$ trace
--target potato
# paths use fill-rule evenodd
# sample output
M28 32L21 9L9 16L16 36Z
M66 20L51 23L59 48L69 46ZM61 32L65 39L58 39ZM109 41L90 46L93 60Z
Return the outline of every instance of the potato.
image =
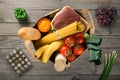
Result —
M37 40L41 38L41 33L39 32L40 31L34 28L24 27L22 28L18 31L18 33L19 37L25 40Z

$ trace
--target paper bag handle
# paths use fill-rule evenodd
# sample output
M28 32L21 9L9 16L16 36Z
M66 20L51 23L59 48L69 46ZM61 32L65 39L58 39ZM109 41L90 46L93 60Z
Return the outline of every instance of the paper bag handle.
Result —
M94 22L92 16L91 12L87 9L85 8L83 9L81 10L83 11L79 11L84 15L84 14L88 14L88 15L90 19L90 22L88 23L91 23L90 28L90 35L94 34L95 30Z
M35 62L39 62L41 60L38 60L35 56L35 55L30 46L30 42L31 43L33 42L30 40L26 40L25 42L25 46L29 54L31 55Z

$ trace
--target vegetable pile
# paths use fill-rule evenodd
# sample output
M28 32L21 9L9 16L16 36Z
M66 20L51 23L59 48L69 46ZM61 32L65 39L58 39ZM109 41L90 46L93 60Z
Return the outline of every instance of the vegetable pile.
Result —
M83 53L86 48L85 40L84 35L84 33L87 33L90 27L88 22L82 18L79 14L70 7L68 6L66 6L64 7L52 17L49 16L51 15L45 16L47 17L42 18L38 21L36 26L34 27L39 30L41 34L41 38L38 40L34 41L34 45L37 51L36 50L35 56L39 59L41 59L44 64L48 62L52 56L53 55L60 53L61 54L65 57L67 58L67 62L71 62L73 61L79 56ZM65 15L68 14L69 12L69 15Z
M25 40L32 40L35 48L36 49L35 56L38 59L42 61L42 63L46 64L48 61L52 59L53 62L56 63L56 57L59 53L63 58L64 56L65 64L75 61L73 60L75 60L84 53L85 49L88 47L89 51L90 49L90 54L89 61L92 62L100 60L101 54L101 50L96 46L100 45L101 41L101 38L94 37L89 35L90 25L81 15L70 7L69 6L65 6L60 10L55 13L52 13L38 20L38 21L34 27L34 29L32 28L24 28L20 29L18 33L21 38ZM62 61L58 60L57 65L56 65L54 66L58 69L56 66L59 66L59 68L60 70L60 67L59 64L62 63ZM63 62L63 65L61 69L62 71L63 69L66 65L65 66ZM52 18L51 15L54 15Z
M64 41L65 44L62 46L61 45L60 52L63 56L67 57L68 61L72 62L73 61L77 58L75 57L81 56L79 55L83 54L84 51L86 47L85 44L85 39L83 34L79 33L78 33L74 35L67 36Z

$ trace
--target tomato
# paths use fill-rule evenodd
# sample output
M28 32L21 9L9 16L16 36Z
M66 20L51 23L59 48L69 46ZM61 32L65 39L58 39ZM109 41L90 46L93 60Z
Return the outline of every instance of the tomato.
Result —
M83 54L83 53L85 49L85 47L80 45L75 46L73 47L73 51L75 55L79 55Z
M65 45L63 45L62 47L61 45L60 52L61 54L66 57L67 56L71 53L71 51L69 47Z
M72 36L68 36L67 38L66 36L65 43L66 45L70 47L74 46L76 42L76 39Z
M47 18L43 18L39 20L37 25L38 29L42 32L48 32L50 29L51 25L51 21Z
M69 54L67 58L68 60L68 61L72 62L73 61L77 58L76 57L74 54L70 54L70 56Z
M80 33L76 33L78 34L74 34L76 35L74 36L77 42L77 44L83 44L85 41L84 35Z

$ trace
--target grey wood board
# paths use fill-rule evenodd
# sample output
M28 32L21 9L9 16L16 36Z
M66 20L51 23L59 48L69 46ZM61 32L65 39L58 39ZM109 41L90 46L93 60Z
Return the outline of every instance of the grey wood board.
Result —
M24 22L35 22L35 23L41 18L45 15L51 12L52 11L56 10L55 9L51 10L46 10L32 9L26 9L27 14L28 16L28 20L21 21ZM19 22L15 17L14 13L14 9L6 9L8 10L4 9L1 9L0 12L0 22ZM97 22L95 12L95 10L90 10L93 17L93 20L95 21L95 25ZM117 11L117 16L116 23L118 24L120 21L119 17L120 19L120 10ZM81 9L76 9L77 11L81 11ZM88 16L85 17L88 19Z
M3 48L7 48L5 49L10 48L15 48L17 46L21 46L19 47L25 48L24 41L25 40L21 39L17 36L0 36L0 48L2 49ZM96 36L102 38L102 42L100 46L98 47L103 48L120 48L120 43L119 39L120 41L120 36ZM33 49L32 43L31 46Z
M117 0L98 0L100 1L92 0L93 1L85 0L86 1L78 0L68 0L70 1L66 0L48 0L50 1L46 0L41 0L43 1L37 0L31 1L27 0L23 1L25 0L19 1L16 2L15 0L11 1L12 0L7 0L5 1L1 1L1 3L2 3L0 7L4 9L13 9L17 7L22 7L26 9L53 9L62 7L66 5L68 5L74 8L79 9L86 8L91 9L95 9L100 6L104 6L108 5L110 6L114 6L119 9L120 9L119 1Z
M19 29L23 27L31 27L35 25L35 23L28 23L30 24L26 23L21 23L23 24L15 23L0 23L0 35L19 35L17 34ZM117 24L115 24L110 27L102 27L97 25L99 24L95 24L95 31L94 35L105 35L103 36L108 35L112 35L110 36L114 35L118 35L119 37L120 33L119 25L120 27L119 23Z
M35 23L0 23L0 31L1 35L18 35L18 32L20 28L25 27L30 27L34 26Z
M0 76L0 79L5 80L51 80L49 79L56 80L62 80L63 79L68 80L72 80L72 77L74 77L70 75L68 76L41 76L37 75L39 76L23 76L19 77L15 76ZM84 77L84 76L83 75L83 77Z
M51 80L49 79L56 80L91 80L89 79L94 80L98 80L100 76L101 75L70 75L56 76L41 76L37 75L39 76L23 76L19 77L15 76L0 76L1 79L4 80ZM110 75L108 79L109 80L119 80L120 76L118 75Z
M4 62L5 60L6 55L8 55L11 51L12 53L12 51L14 48L10 49L6 49L8 50L4 49L0 49L0 62ZM120 49L118 48L119 49L115 48L116 49L112 48L111 49L109 48L105 49L104 47L102 50L102 55L103 53L102 57L103 56L102 58L104 58L104 54L107 53L109 53L113 51L114 50L118 52L118 60L120 63L120 58L119 60L120 55L119 52L120 54ZM87 60L89 56L89 51L87 50L85 50L84 55L79 57L78 60L79 58L82 59ZM27 56L31 59L32 62L35 62L28 52L26 51L28 50L24 49L23 50Z
M120 22L120 1L118 0L72 0L31 0L33 1L25 0L17 0L19 1L13 0L0 0L0 80L52 80L78 80L98 80L99 77L102 72L104 64L104 53L108 53L114 50L117 50L118 53L120 53L120 28L119 30ZM72 7L77 10L80 10L84 8L89 8L92 13L94 19L95 25L96 30L94 35L103 38L103 41L100 47L101 49L102 47L102 54L103 54L101 59L102 63L100 66L95 66L94 63L89 63L88 60L89 52L87 49L84 54L85 55L80 56L76 61L72 63L70 68L64 69L66 70L60 73L55 71L53 65L53 63L49 61L46 65L45 63L45 65L40 62L35 62L31 56L30 56L25 48L24 43L24 41L19 38L17 34L18 31L21 27L26 26L32 27L36 23L38 19L42 17L46 14L56 9L61 8L66 5L68 5ZM20 46L33 63L33 67L21 77L17 77L11 69L10 71L10 68L8 64L6 63L5 56L11 52L16 46ZM100 27L97 23L97 21L95 15L95 9L101 6L107 6L116 7L118 11L118 15L116 21L117 22L110 27ZM112 69L111 74L108 79L109 80L119 80L120 78L120 54L118 54L118 57L116 62ZM26 9L28 16L28 20L26 21L20 22L15 18L14 13L13 14L15 8L18 8L16 7L21 7Z
M43 64L40 62L36 62L30 57L28 53L24 50L27 55L29 56L33 63L33 67L31 68L32 69L23 75L62 75L66 74L64 75L73 74L82 74L86 75L93 74L91 75L101 74L104 66L104 53L109 53L113 51L111 50L115 50L119 53L120 53L120 49L103 49L102 54L101 60L102 64L98 66L94 66L96 65L94 63L90 63L88 60L89 55L89 51L87 49L84 54L85 55L80 56L75 62L71 63L71 66L63 71L63 72L60 73L55 71L54 68L54 67L53 63L49 61L47 64ZM6 63L5 56L10 53L7 52L11 52L12 49L7 49L9 50L3 49L1 50L0 51L0 65L1 63L0 68L0 75L14 75L13 71L11 70L10 69L9 65ZM118 54L118 57L114 66L111 72L112 75L120 75L120 54Z
M35 9L31 10L33 9L28 10L30 9L26 10L27 14L27 16L28 20L24 20L21 22L37 22L37 20L44 16L44 15L49 13L50 12L54 10L36 10L38 9L34 10ZM6 10L2 9L0 11L0 15L2 15L0 18L0 22L19 22L15 17L14 13L14 9L8 10L10 9Z
M0 17L1 24L0 25L1 27L0 31L0 35L6 35L4 34L11 35L9 34L15 35L21 27L26 26L28 27L29 26L31 27L35 25L35 24L38 20L39 19L44 15L52 11L41 10L43 11L39 10L38 11L36 10L28 10L29 13L28 14L29 17L27 21L26 20L21 22L16 19L15 18L13 12L10 10L4 10L4 11L0 13L1 14L2 14L4 15ZM92 13L94 21L95 27L96 30L95 35L120 35L119 33L120 31L119 32L120 28L119 30L120 22L120 17L119 19L120 15L120 11L118 11L118 15L116 19L115 23L113 23L111 27L102 27L97 24L97 21L95 16L95 12L93 10ZM85 17L88 19L88 16Z

